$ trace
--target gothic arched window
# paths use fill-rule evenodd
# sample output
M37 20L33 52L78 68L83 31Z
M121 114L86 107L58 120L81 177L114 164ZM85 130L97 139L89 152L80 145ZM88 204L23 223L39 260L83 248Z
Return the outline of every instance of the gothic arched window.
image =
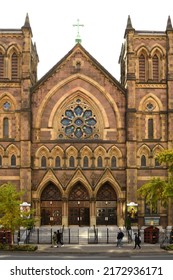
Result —
M4 118L3 121L3 137L4 137L8 138L9 136L9 119L8 118Z
M16 53L15 52L12 54L11 61L11 79L13 80L18 78L18 57Z
M13 154L11 157L11 166L16 166L16 156Z
M141 157L141 167L145 167L146 165L146 157L147 156L143 155Z
M69 167L71 167L71 168L75 167L75 163L74 158L73 156L70 156L69 161Z
M153 139L154 133L153 119L148 119L148 139Z
M97 167L102 167L103 165L102 161L102 157L100 155L97 160Z
M4 78L4 56L0 51L0 78Z
M160 165L160 164L157 158L155 158L155 167L159 167Z
M146 69L145 58L145 57L142 53L139 57L139 81L141 82L145 82Z
M46 157L44 156L42 156L41 161L41 167L45 168L47 165Z
M116 157L114 156L112 156L111 161L111 167L114 168L117 166Z
M88 167L88 157L86 156L84 156L83 161L83 167L86 168Z
M61 165L61 161L59 156L57 156L55 160L55 167L59 168Z
M153 60L153 80L155 81L159 81L159 59L157 55L154 55Z

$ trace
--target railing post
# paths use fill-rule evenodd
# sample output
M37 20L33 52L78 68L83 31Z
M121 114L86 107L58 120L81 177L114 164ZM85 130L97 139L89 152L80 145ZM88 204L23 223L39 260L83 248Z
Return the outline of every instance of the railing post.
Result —
M109 242L109 229L107 227L107 245Z
M37 230L37 244L39 244L39 227Z
M70 228L68 229L69 231L69 245L70 243Z
M51 236L50 244L52 244L52 226L51 228L51 232L50 236Z

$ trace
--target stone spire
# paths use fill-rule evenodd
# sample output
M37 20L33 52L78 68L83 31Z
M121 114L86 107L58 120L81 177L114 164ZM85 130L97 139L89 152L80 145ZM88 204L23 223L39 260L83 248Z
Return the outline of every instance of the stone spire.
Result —
M126 36L127 32L131 30L134 31L135 30L132 25L130 15L128 17L127 24L124 37Z
M128 29L129 30L134 29L132 26L130 15L128 15L127 26L126 27L126 31Z
M30 25L28 13L27 12L25 20L24 27L29 28L31 28Z
M28 13L26 15L24 26L23 24L22 29L29 29L31 33L31 37L32 35L32 30L30 24Z
M172 24L170 16L168 16L167 24L166 31L173 31Z

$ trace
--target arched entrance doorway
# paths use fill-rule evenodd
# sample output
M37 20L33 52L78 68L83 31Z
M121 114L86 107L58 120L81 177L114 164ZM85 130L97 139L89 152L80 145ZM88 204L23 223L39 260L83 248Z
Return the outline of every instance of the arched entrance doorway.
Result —
M89 196L87 191L85 187L79 182L72 188L72 189L69 195L69 206L68 215L69 225L89 226L90 220L89 201Z
M62 207L61 194L59 190L53 183L49 183L44 189L41 195L41 225L61 225L62 223Z
M103 185L100 188L97 194L96 203L96 224L99 225L116 225L117 223L117 196L114 190L111 185L108 182Z

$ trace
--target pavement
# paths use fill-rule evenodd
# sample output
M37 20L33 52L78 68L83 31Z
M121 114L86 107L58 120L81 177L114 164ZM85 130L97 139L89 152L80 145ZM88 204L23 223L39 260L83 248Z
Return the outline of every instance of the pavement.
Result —
M167 253L167 251L166 251L161 248L160 249L160 244L146 244L148 243L141 244L141 249L138 248L134 249L134 243L130 243L130 244L126 243L121 247L120 248L113 244L84 244L86 245L78 244L65 244L64 246L54 247L49 244L50 245L44 244L37 244L38 248L37 252L52 253L59 252L57 253L72 254L76 254L74 253L81 254L87 254L94 253L92 254L101 253L111 253L126 252L130 252L131 254L136 253L136 251L143 253L145 252L150 253ZM173 250L168 252L173 254Z

